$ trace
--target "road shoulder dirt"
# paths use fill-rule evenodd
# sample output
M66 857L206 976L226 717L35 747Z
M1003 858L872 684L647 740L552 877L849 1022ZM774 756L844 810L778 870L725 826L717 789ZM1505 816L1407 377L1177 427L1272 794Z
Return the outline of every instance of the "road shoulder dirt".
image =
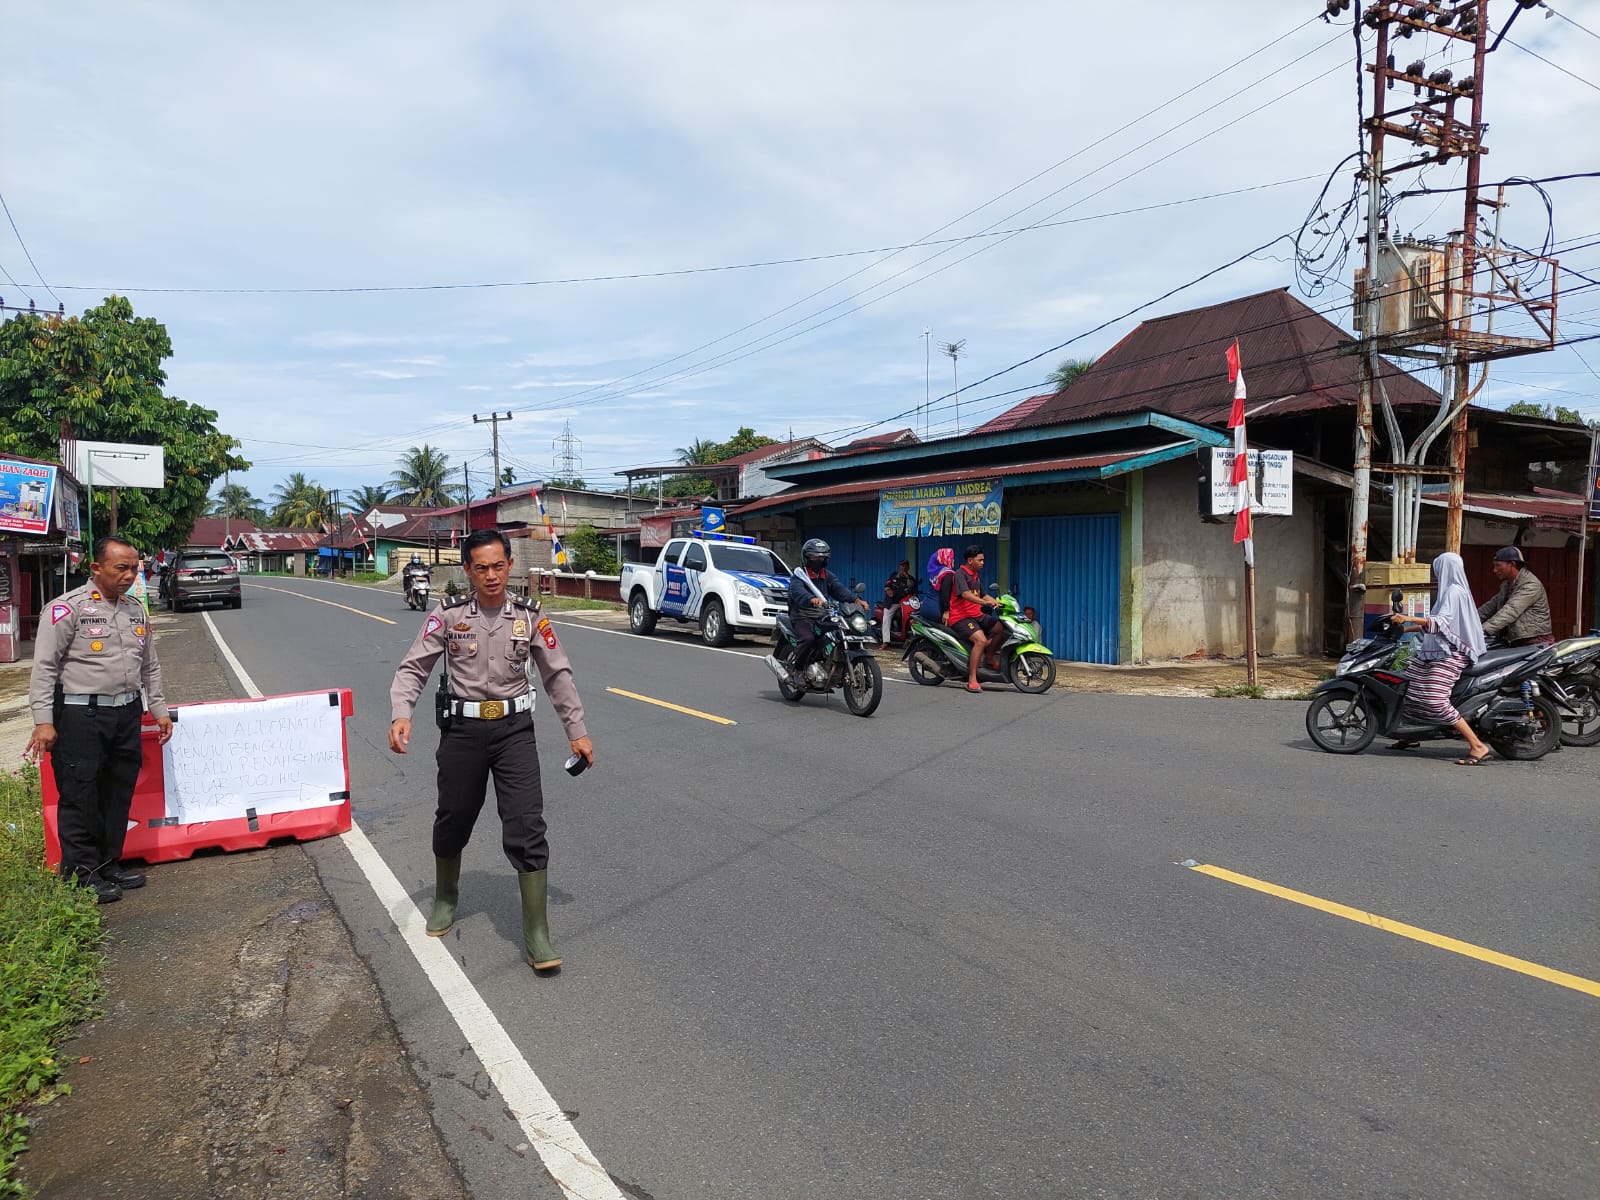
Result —
M104 910L108 926L107 1011L62 1047L72 1094L37 1112L21 1175L41 1196L181 1200L217 1197L457 1198L467 1196L430 1115L428 1102L373 980L302 846L289 845L242 853L210 854L149 868L149 885ZM199 615L161 615L156 628L169 699L179 703L233 698L237 695Z

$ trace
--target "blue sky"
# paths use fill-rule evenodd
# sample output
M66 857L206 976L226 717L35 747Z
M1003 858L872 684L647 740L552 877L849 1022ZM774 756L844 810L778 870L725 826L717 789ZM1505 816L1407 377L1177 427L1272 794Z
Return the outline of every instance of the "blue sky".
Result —
M0 189L39 270L72 312L117 288L173 334L169 391L214 409L256 465L242 480L263 498L292 470L341 489L385 481L400 450L426 440L470 467L475 493L488 484L488 428L470 415L514 411L501 446L520 479L551 474L555 440L569 421L586 480L611 487L621 467L666 461L696 437L725 439L739 426L833 440L903 424L931 391L933 434L954 432L950 363L936 344L965 338L962 384L1003 369L1132 308L1300 224L1325 175L1356 146L1353 45L1348 29L1314 20L1321 4L1254 0L1145 5L900 3L461 4L41 5L4 0ZM1600 36L1600 0L1557 0L1565 19L1524 14L1511 36L1582 80L1506 44L1489 61L1487 179L1596 170L1592 131L1600 122ZM1600 342L1496 365L1484 395L1491 404L1526 399L1599 410ZM545 286L323 293L265 289L400 287L638 275L851 252L1046 221L1074 221L1005 237L756 268ZM1101 352L1136 322L1126 321L962 395L964 429L1024 396L1066 354ZM1295 281L1282 243L1149 310L1152 316ZM1577 246L1562 261L1594 276L1600 180L1553 184L1556 237ZM8 227L0 231L0 295L53 303ZM1407 201L1399 223L1423 233L1447 233L1460 203L1451 196ZM1545 236L1544 208L1523 188L1505 217L1504 236L1526 246ZM1600 331L1600 302L1578 291L1563 306L1565 337ZM1426 173L1432 187L1460 183L1453 164ZM1327 310L1349 294L1338 283L1312 302ZM1179 95L1258 48L1261 53L1185 96Z

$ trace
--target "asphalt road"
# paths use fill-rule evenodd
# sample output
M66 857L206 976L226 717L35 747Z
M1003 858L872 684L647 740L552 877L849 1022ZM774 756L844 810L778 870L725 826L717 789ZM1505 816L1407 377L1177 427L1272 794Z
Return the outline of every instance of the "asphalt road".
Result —
M542 980L522 965L515 885L488 805L463 869L461 919L446 944L623 1191L639 1197L1589 1197L1600 1193L1599 997L1178 866L1193 859L1590 980L1600 979L1600 751L1565 750L1538 763L1455 769L1451 745L1336 759L1310 747L1298 703L925 689L894 681L873 719L852 718L840 699L786 705L761 663L666 636L647 639L585 625L578 613L556 623L576 666L600 765L576 781L558 770L567 747L547 703L537 714L552 840L552 927L566 969ZM265 693L347 686L357 698L349 733L355 818L409 892L426 906L432 883L433 728L425 700L410 756L386 750L389 676L421 622L391 592L279 579L246 584L245 608L212 619ZM341 845L330 841L312 852L431 1091L438 1122L476 1198L558 1196ZM725 726L610 692L615 687L738 722Z

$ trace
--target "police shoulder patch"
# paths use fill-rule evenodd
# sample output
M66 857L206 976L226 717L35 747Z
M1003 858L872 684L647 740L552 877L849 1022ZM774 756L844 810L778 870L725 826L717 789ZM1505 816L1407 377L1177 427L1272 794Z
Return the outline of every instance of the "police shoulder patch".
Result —
M431 614L424 623L423 636L427 637L440 630L443 626L443 622L437 614Z
M529 610L534 612L538 612L541 606L538 599L520 596L513 596L512 600L515 607Z
M445 600L442 604L442 609L450 609L462 606L468 603L470 599L470 593L465 592L452 598Z

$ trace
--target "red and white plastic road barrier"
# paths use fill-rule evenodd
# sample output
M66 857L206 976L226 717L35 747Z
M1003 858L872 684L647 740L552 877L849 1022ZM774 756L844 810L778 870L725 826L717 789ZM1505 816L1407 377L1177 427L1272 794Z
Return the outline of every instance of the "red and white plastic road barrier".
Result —
M144 758L133 799L123 857L155 863L184 859L205 848L236 850L258 848L276 840L310 840L345 833L351 828L350 790L345 720L353 715L353 696L348 688L254 699L171 706L175 732L166 747L159 746L157 728L147 713L141 730ZM41 770L47 861L53 869L61 860L56 818L59 800L52 769Z

